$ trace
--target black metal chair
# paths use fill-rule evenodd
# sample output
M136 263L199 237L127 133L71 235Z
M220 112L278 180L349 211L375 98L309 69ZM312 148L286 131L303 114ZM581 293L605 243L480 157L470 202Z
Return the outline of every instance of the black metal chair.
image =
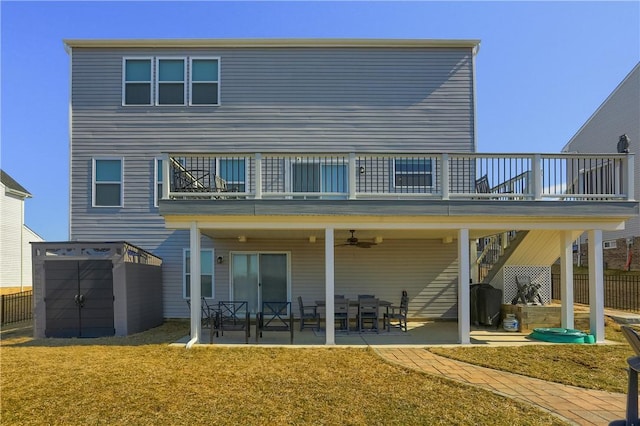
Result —
M290 343L293 344L294 334L294 328L293 313L291 307L291 302L275 301L277 302L263 302L261 311L256 314L256 344L259 338L262 338L263 331L285 331L290 333Z
M360 332L366 331L365 324L370 323L371 325L370 330L374 330L379 334L379 299L375 298L367 298L363 297L358 299L358 328Z
M250 335L250 319L247 301L219 301L218 304L217 316L218 328L216 331L216 337L219 337L218 330L224 337L224 331L245 331L245 343L248 343Z
M317 310L317 305L304 305L301 296L298 296L298 300L300 315L300 332L305 328L311 328L315 330L320 330L320 316Z
M402 331L407 332L408 303L408 297L407 292L403 289L401 299L400 306L388 306L387 311L383 316L383 324L389 333L391 327L396 327L401 329Z
M640 370L640 333L635 329L629 326L623 325L621 329L625 338L633 349L636 355L627 359L628 367L628 388L627 395L626 420L617 420L610 423L610 426L639 425L640 421L638 413L638 373Z

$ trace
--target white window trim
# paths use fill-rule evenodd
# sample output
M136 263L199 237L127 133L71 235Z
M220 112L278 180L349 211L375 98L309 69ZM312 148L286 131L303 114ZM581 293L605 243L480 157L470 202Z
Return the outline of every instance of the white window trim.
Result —
M163 157L155 157L154 160L154 173L153 178L154 184L153 188L154 200L154 207L159 207L159 201L161 194L158 194L158 186L159 184L163 184L164 186L164 182L160 182L158 179L159 166L158 162L163 161Z
M221 93L221 58L218 56L194 56L189 58L189 72L188 76L189 84L189 98L188 102L189 106L198 107L204 107L219 106L221 105L221 101L220 97ZM195 83L217 83L217 103L213 104L193 104L192 101L193 87L193 83L194 83L192 74L193 72L193 60L216 60L218 67L217 73L218 77L218 81L199 81Z
M215 299L215 268L216 264L215 259L215 250L207 248L201 248L201 252L210 252L211 256L212 266L211 278L212 276L211 291L211 297L205 297L205 299L211 300ZM183 248L182 265L183 263L182 274L182 291L183 299L187 300L191 300L191 296L187 297L186 290L187 286L186 257L186 253L191 250L188 248Z
M97 208L122 208L124 205L124 157L93 157L92 160L92 207ZM119 182L113 181L106 181L101 183L109 184L116 183L120 184L120 205L106 206L100 205L96 205L96 187L97 183L96 178L96 162L103 160L116 160L120 161L121 165L121 174Z
M183 106L187 105L187 89L188 81L189 77L187 73L187 69L188 57L184 56L159 56L155 58L155 66L156 70L155 77L155 106L166 107L170 107ZM159 64L161 60L183 60L183 76L185 78L181 81L165 81L161 82L170 84L181 83L183 84L183 104L160 104L159 100L160 94L160 85L161 83L159 77L160 72L160 68Z
M420 175L422 174L427 175L431 175L431 185L417 185L413 186L405 185L396 185L396 160L411 160L415 158L407 157L409 158L393 158L392 183L392 187L395 189L428 189L433 188L433 171L434 163L432 158L425 158L425 162L427 159L431 164L431 172L400 172L398 173L409 175Z
M154 102L154 83L153 85L154 77L154 58L150 56L124 56L122 62L122 89L121 98L122 106L131 107L137 107L152 106ZM150 72L151 80L148 82L150 86L150 95L149 104L125 104L126 94L126 60L149 60L151 69Z
M316 193L327 193L326 188L322 188L324 181L324 176L323 166L339 166L344 167L346 176L345 178L346 194L348 191L350 175L349 177L349 163L343 158L332 158L329 162L317 159L312 159L312 161L304 160L299 161L296 159L287 159L289 163L285 165L285 172L289 172L288 176L285 175L286 182L289 182L287 192L294 192L293 189L294 184L293 181L293 171L294 165L319 165L319 182L320 190Z
M608 241L603 241L603 249L616 249L617 247L617 241L615 240L606 240Z

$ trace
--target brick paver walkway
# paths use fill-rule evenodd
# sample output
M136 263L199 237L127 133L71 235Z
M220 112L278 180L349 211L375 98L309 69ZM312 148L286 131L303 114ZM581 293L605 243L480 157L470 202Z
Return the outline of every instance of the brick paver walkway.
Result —
M545 381L515 374L477 366L439 356L420 348L378 348L374 350L384 358L395 363L431 374L445 377L460 382L478 387L527 403L535 405L558 416L567 421L579 425L608 425L611 421L625 419L626 403L626 395L617 393L584 389Z

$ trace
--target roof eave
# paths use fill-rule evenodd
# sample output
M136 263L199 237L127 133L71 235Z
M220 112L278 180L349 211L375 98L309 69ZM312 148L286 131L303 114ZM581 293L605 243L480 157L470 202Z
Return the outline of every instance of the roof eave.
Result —
M251 48L256 47L265 48L288 47L441 47L477 49L480 43L477 39L350 39L335 38L315 39L298 39L294 38L288 39L223 39L63 39L66 48L125 48L162 47L175 48L214 47Z

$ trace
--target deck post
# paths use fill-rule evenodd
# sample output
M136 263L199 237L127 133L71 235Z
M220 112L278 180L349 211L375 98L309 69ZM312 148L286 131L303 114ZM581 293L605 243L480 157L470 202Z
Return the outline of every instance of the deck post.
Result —
M162 169L162 190L161 199L165 200L169 199L169 195L171 188L170 189L171 181L170 176L171 172L170 163L168 154L164 154L162 157L162 161L161 165Z
M256 153L255 156L255 199L262 199L262 153Z
M335 292L334 285L334 228L325 228L325 298L326 302L325 311L325 345L335 345L335 332L334 309L334 296Z
M464 228L458 230L458 257L459 263L458 268L458 323L459 343L464 344L470 344L470 290L469 286L470 274L469 232L469 229Z
M447 153L443 153L441 156L441 174L440 178L442 185L441 193L442 200L450 200L450 192L449 169L449 157Z
M591 230L588 232L589 268L589 295L590 317L590 333L595 336L596 343L603 343L605 339L604 332L604 289L603 266L603 247L602 230Z
M626 158L626 166L625 170L626 174L627 188L627 201L635 201L635 175L634 154L626 154L625 160Z
M201 324L201 274L198 272L201 270L200 259L200 230L196 221L192 221L190 225L190 308L191 330L191 339L187 346L189 347L196 343L200 343L202 333Z
M571 231L563 231L560 236L560 259L561 273L560 275L561 289L560 297L561 301L561 327L574 329L574 312L573 305L574 301L573 282L573 240Z
M534 154L532 160L531 169L532 167L533 192L533 200L541 200L542 196L542 192L543 180L541 166L541 154Z

